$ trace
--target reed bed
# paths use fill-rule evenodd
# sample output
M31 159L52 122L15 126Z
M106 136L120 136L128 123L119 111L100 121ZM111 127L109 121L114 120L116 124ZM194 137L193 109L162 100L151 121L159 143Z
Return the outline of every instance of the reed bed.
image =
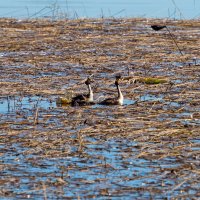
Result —
M200 135L200 76L199 42L200 44L199 20L169 20L134 18L132 19L88 19L51 21L47 20L28 20L0 19L1 30L0 51L0 90L1 96L0 103L7 106L7 110L0 108L0 154L2 158L0 162L0 196L6 198L40 198L49 199L57 197L63 199L117 198L154 199L198 199L200 195L200 173L199 169ZM86 91L84 81L88 76L93 75L94 82L92 86L94 90L96 103L105 96L115 95L114 78L116 74L120 74L124 77L120 84L126 101L124 106L82 106L72 107L68 105L62 106L56 106L56 99L71 93L82 93ZM154 24L167 25L184 55L181 55L173 41L165 30L155 31L150 28Z

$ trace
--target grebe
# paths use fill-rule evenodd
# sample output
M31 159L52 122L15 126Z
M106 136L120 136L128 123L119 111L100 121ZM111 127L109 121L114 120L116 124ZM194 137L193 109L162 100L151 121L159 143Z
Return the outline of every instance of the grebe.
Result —
M88 79L85 82L86 86L87 84L88 90L88 94L83 94L73 97L72 100L71 104L72 106L81 105L87 105L94 104L93 93L91 86L92 81L93 82L90 78L86 78Z
M119 85L119 81L121 78L121 76L119 75L117 76L116 77L115 84L117 88L118 93L118 97L114 98L110 98L106 99L99 103L102 105L123 105L123 99L124 99L121 91Z

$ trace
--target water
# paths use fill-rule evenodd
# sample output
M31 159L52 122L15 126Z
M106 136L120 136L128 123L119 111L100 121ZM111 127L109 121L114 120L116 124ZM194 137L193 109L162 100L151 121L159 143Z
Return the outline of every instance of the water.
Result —
M140 101L162 101L163 99L163 95L158 95L158 96L146 94L147 95L144 95L140 97Z
M73 18L79 18L86 17L90 18L109 17L142 17L165 18L170 18L185 19L198 18L200 15L200 1L194 0L129 0L104 0L100 1L96 0L37 0L11 0L3 1L5 0L0 0L1 5L0 10L0 17L28 18L39 18L43 17L58 18L62 17Z
M6 166L2 171L2 178L12 177L12 181L21 182L17 185L8 183L4 187L5 191L13 191L12 196L16 198L29 197L33 198L40 197L42 199L44 193L41 193L42 187L42 182L46 184L51 184L51 189L47 188L47 195L49 199L62 197L74 198L77 192L81 197L89 197L86 195L93 195L101 197L105 199L107 195L118 198L121 196L127 198L142 197L149 197L150 193L146 188L151 187L162 181L167 185L174 185L175 183L172 177L163 178L166 174L156 174L161 169L177 169L181 166L175 163L176 160L170 159L164 159L160 164L160 161L151 161L141 158L135 158L135 154L138 154L138 149L133 147L137 144L133 142L125 140L117 141L113 140L109 140L101 144L88 144L85 153L88 157L84 157L70 156L62 158L42 158L36 148L31 150L27 148L24 148L17 144L12 144L12 146L0 146L0 150L3 152L2 157ZM107 189L108 185L112 185L112 189L108 190L108 194L100 192ZM139 191L130 192L126 192L127 188L133 190L138 187ZM142 187L148 192L144 193L140 193L140 188ZM154 195L161 199L163 196L159 193ZM107 147L111 145L112 147L112 151ZM62 178L63 182L59 182L59 178ZM161 185L157 188L162 189ZM59 185L62 186L61 191ZM59 194L55 192L59 190ZM37 163L35 161L37 157Z
M121 108L117 108L113 106L104 108L80 107L56 107L55 98L50 96L49 97L29 96L24 97L16 96L11 97L0 97L0 127L4 127L0 133L1 177L2 183L0 187L0 199L43 199L45 195L50 199L76 199L78 195L82 199L91 199L91 197L98 199L148 199L152 196L155 199L165 199L170 196L185 195L197 196L199 189L196 185L196 180L198 175L195 171L191 174L185 166L190 163L199 166L199 138L185 140L190 143L184 146L183 140L177 140L175 135L176 142L168 142L163 140L164 144L152 141L138 142L137 137L145 138L145 129L141 128L142 132L138 134L135 130L128 127L132 126L137 127L141 125L141 117L138 122L136 113L129 109L125 111ZM157 95L145 95L141 97L141 101L156 101L165 100L163 96ZM129 99L125 99L124 106L135 107L135 101ZM34 125L34 119L37 107L39 110L39 123ZM184 156L182 159L174 154L178 149ZM151 127L151 134L157 130L157 123ZM85 123L85 118L90 113L89 120L92 123ZM120 135L119 127L121 131L126 131L126 136ZM176 117L182 121L183 114ZM169 116L164 116L165 121L169 119ZM187 182L179 185L187 178ZM169 156L164 153L169 151ZM114 122L119 119L118 123Z
M42 98L38 96L30 97L18 97L20 96L15 97L11 97L7 96L9 97L1 97L0 100L0 114L13 113L19 110L25 110L34 109L38 107L39 108L47 109L52 108L56 106L56 103L54 102L52 102L46 98Z

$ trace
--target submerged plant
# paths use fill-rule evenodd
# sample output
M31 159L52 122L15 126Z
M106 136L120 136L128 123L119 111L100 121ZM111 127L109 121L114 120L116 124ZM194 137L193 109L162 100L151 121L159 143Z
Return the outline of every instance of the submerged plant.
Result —
M148 84L162 84L167 82L167 80L165 79L155 78L150 77L146 78L141 78L137 79L138 82Z

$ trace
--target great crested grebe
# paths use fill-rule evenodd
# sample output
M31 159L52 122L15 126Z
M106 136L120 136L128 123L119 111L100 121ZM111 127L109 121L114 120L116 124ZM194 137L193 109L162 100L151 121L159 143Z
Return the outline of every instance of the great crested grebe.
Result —
M104 105L123 105L123 101L124 99L121 91L119 85L119 81L121 78L121 76L119 75L117 76L116 77L115 84L117 88L118 94L118 96L114 98L110 98L106 99L99 103L99 104Z
M81 94L72 98L71 106L72 104L72 106L81 105L87 105L94 104L93 93L91 86L92 81L93 82L90 78L86 78L88 79L85 82L86 86L87 84L88 90L88 94Z

